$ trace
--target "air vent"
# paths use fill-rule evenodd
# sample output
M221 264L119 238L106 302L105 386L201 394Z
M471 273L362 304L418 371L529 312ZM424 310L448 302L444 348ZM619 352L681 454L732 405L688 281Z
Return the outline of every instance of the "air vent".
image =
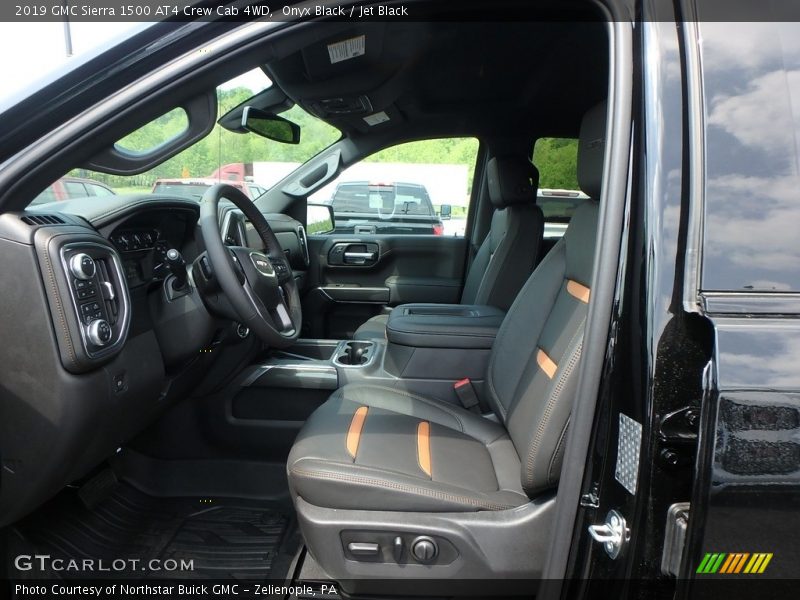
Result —
M64 224L64 220L56 215L37 214L35 215L28 215L21 217L21 220L29 226L56 225Z
M304 263L307 268L310 264L310 257L307 239L306 234L304 227L300 225L297 230L297 234L299 241Z

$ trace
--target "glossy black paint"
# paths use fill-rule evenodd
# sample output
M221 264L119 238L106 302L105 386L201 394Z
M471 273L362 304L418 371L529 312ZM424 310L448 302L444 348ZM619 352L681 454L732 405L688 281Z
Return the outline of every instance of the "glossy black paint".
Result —
M585 507L575 528L571 576L590 579L572 583L571 595L705 597L704 578L724 577L695 574L704 552L772 552L769 577L796 577L800 544L800 369L800 326L797 288L800 283L800 239L797 226L800 211L797 108L800 101L800 26L774 23L697 24L702 41L702 87L692 86L686 57L697 40L679 25L669 2L643 4L638 54L641 58L638 133L635 151L626 260L620 266L617 312L612 325L600 405L584 490L598 493L599 508ZM637 494L630 495L616 480L618 414L623 413L644 424ZM679 581L660 572L667 512L671 503L691 501L690 527ZM585 534L588 526L602 521L610 507L621 511L631 530L630 545L615 562ZM691 272L697 268L688 233L695 227L700 231L701 285L694 290ZM702 129L690 128L691 94L704 91ZM694 198L691 176L703 177L703 196ZM703 172L694 172L693 155L702 150ZM685 303L685 283L696 301ZM691 211L696 200L704 201L701 212Z
M572 576L583 580L573 582L572 595L615 597L649 595L656 589L668 595L674 591L674 581L659 572L667 508L674 502L689 500L695 444L676 435L675 419L662 429L662 419L671 414L691 407L696 415L700 403L702 370L708 359L710 339L704 320L681 311L682 261L680 249L685 245L686 179L685 122L680 39L671 2L652 2L638 27L638 85L634 156L624 261L620 264L617 308L612 325L607 364L584 491L598 490L599 508L584 507L575 531ZM620 412L643 424L640 470L635 497L615 480L619 419ZM585 534L588 526L602 522L611 507L621 511L631 530L631 541L619 559L613 560ZM664 460L665 455L678 457L676 461Z
M714 326L715 348L701 435L703 450L699 459L685 575L695 577L692 597L704 596L703 580L727 577L694 574L705 552L766 552L774 554L763 578L797 578L800 486L800 373L797 358L800 347L800 304L796 293L800 280L800 239L797 235L798 195L797 103L800 98L798 23L741 23L728 27L702 22L698 25L702 36L706 166L704 237L702 249L701 308Z
M707 432L710 451L700 465L701 475L708 483L702 502L702 531L698 531L694 563L706 552L768 552L774 555L765 573L771 578L796 578L800 548L797 543L800 525L800 414L800 372L797 368L797 357L800 350L800 325L793 319L724 317L712 316L717 338L714 391L708 406Z
M758 291L771 292L800 291L800 238L797 234L800 215L800 166L798 162L798 141L800 126L800 23L715 23L702 21L697 25L702 39L704 115L706 137L704 223L702 284L704 290ZM704 18L703 6L700 2L698 17Z
M671 597L683 591L674 578L660 571L667 513L671 504L691 500L700 412L704 394L703 375L711 357L714 340L710 322L702 316L686 312L682 306L690 209L690 151L684 33L672 2L646 2L638 28L637 60L639 73L634 148L628 234L623 240L625 260L620 264L617 309L611 327L606 369L584 491L596 490L600 502L598 508L584 507L576 526L570 575L576 578L568 595L590 597ZM639 477L635 495L630 493L615 479L620 412L643 424ZM610 559L600 545L591 541L586 527L602 522L611 507L623 513L632 532L629 544L617 560Z

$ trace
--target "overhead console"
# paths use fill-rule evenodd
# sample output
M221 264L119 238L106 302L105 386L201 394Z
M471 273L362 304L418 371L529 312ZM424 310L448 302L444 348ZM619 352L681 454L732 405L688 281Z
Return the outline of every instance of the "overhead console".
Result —
M377 127L383 128L402 123L404 119L397 101L407 86L408 70L423 56L432 39L429 25L421 24L371 22L355 24L326 24L325 29L315 30L313 37L293 39L291 45L277 45L278 58L266 65L271 77L282 90L310 113L341 128L365 132Z

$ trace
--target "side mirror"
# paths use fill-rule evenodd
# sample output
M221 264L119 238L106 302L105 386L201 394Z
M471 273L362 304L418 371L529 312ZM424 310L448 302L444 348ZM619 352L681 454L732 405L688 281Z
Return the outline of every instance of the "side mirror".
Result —
M330 233L334 231L335 227L335 220L332 206L323 204L313 204L309 203L307 206L307 215L306 230L309 235Z
M288 144L299 144L301 131L300 126L282 117L258 109L251 106L246 106L243 111L241 125L242 129L272 140Z
M440 207L440 218L443 220L447 220L451 219L452 209L451 205L447 204L442 204Z

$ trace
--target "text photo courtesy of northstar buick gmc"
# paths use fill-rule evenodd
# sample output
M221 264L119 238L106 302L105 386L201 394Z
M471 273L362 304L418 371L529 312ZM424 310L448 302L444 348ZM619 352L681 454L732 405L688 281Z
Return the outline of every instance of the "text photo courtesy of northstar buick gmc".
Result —
M153 24L97 53L76 57L27 98L0 107L0 516L3 580L11 596L90 594L125 597L427 598L478 597L601 598L748 596L793 597L800 526L800 377L797 372L800 258L797 242L800 33L796 19L759 15L741 3L568 1L482 3L405 2L409 18L204 20ZM100 192L48 197L49 191L80 183ZM390 6L365 2L359 11Z

